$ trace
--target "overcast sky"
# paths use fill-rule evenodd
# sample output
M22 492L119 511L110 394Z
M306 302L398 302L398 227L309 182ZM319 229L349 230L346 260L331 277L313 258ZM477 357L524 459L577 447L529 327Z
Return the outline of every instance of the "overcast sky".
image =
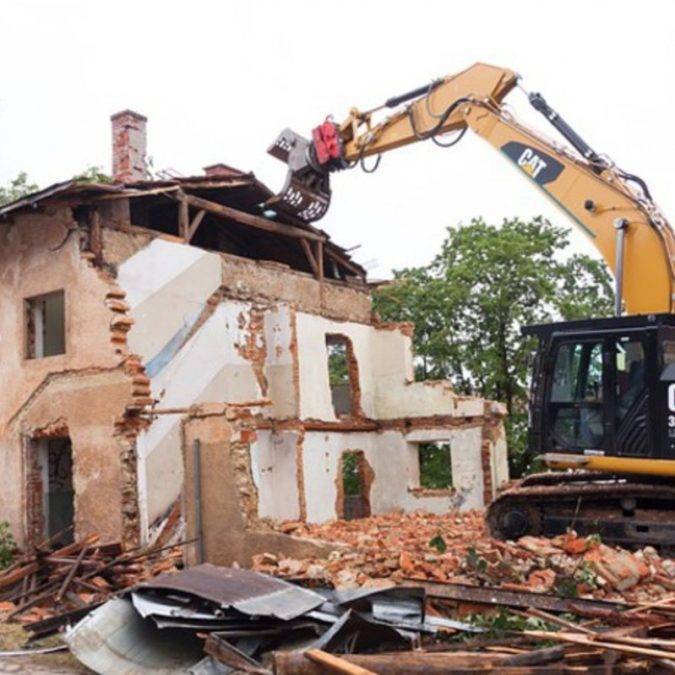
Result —
M523 0L467 2L342 1L329 3L307 0L112 2L3 0L0 53L0 185L24 170L42 186L70 177L93 164L110 171L110 113L129 107L149 117L149 152L157 169L170 167L188 176L217 160L251 171L275 191L282 185L286 168L265 151L281 129L288 126L305 135L330 112L340 121L352 106L368 109L395 95L482 60L520 72L524 88L541 92L595 150L609 154L624 169L643 176L666 215L675 213L675 141L674 130L675 76L674 3L664 0L567 0L561 3ZM439 248L446 227L481 215L497 223L504 217L544 214L560 225L569 221L487 143L467 134L459 145L446 151L427 142L384 155L379 172L369 176L357 170L333 176L333 208L320 224L340 246L362 245L353 255L371 268L371 277L387 277L392 268L426 263ZM518 90L507 98L522 118L545 129L546 121L530 110L526 98ZM576 250L594 251L581 234L573 235Z

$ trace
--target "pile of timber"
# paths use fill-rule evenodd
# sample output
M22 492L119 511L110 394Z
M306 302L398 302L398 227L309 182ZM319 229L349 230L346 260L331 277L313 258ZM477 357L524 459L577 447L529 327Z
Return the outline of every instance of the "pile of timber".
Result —
M332 654L316 649L301 651L279 651L274 654L274 674L279 675L313 675L327 672L351 675L421 673L428 675L452 673L497 672L501 674L572 673L675 673L675 595L670 594L658 602L635 606L614 615L612 625L598 619L580 620L580 616L558 615L538 610L508 610L510 616L521 616L525 621L519 629L491 630L478 637L466 638L452 642L424 639L418 649L409 651L351 654ZM489 612L488 608L475 606L474 610Z
M100 535L92 534L78 541L56 548L46 543L36 547L31 553L17 556L10 567L0 572L0 617L6 621L18 621L37 638L55 632L62 626L76 621L121 591L162 572L171 572L181 565L182 551L175 545L153 549L137 549L125 551L120 543L99 543Z

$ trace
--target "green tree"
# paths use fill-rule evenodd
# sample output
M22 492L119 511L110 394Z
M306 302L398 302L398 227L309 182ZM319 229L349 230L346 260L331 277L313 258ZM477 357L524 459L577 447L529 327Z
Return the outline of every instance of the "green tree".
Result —
M0 206L17 200L26 195L39 190L38 186L30 181L26 172L20 172L6 187L0 186Z
M81 173L73 177L73 180L82 183L111 183L112 179L109 175L105 173L101 167L97 166L89 166Z
M375 292L375 308L385 320L411 321L415 323L414 344L417 360L417 374L420 379L448 378L459 393L478 395L503 402L509 414L506 423L512 473L518 475L528 468L532 459L526 456L526 422L529 360L535 343L520 333L522 326L556 320L611 315L613 304L611 280L605 264L583 255L565 256L569 243L569 232L538 216L528 222L517 218L504 220L501 226L488 225L483 219L473 219L469 225L449 228L440 252L428 266L395 271L393 282L382 286Z

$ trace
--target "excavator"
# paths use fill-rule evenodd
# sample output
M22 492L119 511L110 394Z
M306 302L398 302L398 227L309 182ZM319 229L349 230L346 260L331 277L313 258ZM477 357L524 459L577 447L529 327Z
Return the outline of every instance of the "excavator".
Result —
M329 117L312 131L310 140L286 128L267 152L289 165L285 186L266 206L308 224L322 218L330 207L330 174L359 166L373 172L384 153L425 139L446 147L456 144L469 129L485 140L557 204L590 239L613 272L615 287L615 316L531 326L521 329L537 343L531 374L528 439L530 455L539 457L549 470L528 476L500 493L487 509L487 523L494 537L511 540L527 534L553 536L572 528L580 534L597 534L605 541L631 547L651 545L675 551L675 392L674 233L642 179L619 168L607 155L596 153L539 93L527 93L515 72L479 62L460 73L440 78L363 112L353 107L342 124ZM522 89L535 110L543 115L556 132L553 139L519 121L504 100L517 87Z

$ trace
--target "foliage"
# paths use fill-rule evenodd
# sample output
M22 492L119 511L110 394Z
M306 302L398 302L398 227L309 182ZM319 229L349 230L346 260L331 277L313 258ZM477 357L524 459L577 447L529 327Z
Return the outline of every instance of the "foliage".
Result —
M483 573L487 571L489 562L479 555L474 547L470 547L465 558L464 563L465 567L470 570Z
M452 486L452 474L450 458L450 448L449 444L435 443L420 443L418 446L420 473L420 483L421 487L431 489L446 489Z
M3 521L0 524L0 570L4 569L10 566L15 552L17 548L16 544L11 532L9 522Z
M342 456L342 461L343 483L344 494L349 496L360 495L362 491L360 467L359 457L357 453L353 452L345 452Z
M98 166L89 166L81 173L73 177L74 180L80 183L112 183L112 178L104 172L102 168Z
M329 382L331 387L350 383L349 379L347 355L347 348L345 342L330 342L327 344L328 356Z
M447 545L441 533L440 532L432 538L429 542L429 546L436 549L441 554L447 552Z
M598 577L591 565L586 561L584 561L575 572L574 578L579 584L583 584L592 589L597 589L599 585Z
M520 632L527 630L548 631L557 631L558 627L550 624L543 620L537 617L525 617L521 615L514 614L502 608L501 607L498 614L490 613L473 614L468 616L468 623L474 626L487 629L488 635L494 637L498 637L502 636L506 633L515 631Z
M611 315L613 306L611 279L604 263L582 255L565 256L569 243L569 232L540 217L527 221L517 218L505 219L500 227L491 225L479 218L466 225L449 228L440 252L427 266L396 271L392 282L377 288L374 307L385 320L410 321L415 324L414 343L417 361L417 377L421 379L450 379L458 393L475 395L504 402L509 414L506 423L512 474L519 475L530 468L532 458L526 455L528 373L534 341L521 335L522 326L555 320Z
M38 190L38 186L30 181L26 172L21 172L6 186L0 186L0 206L17 200L29 194Z
M6 186L0 186L0 206L10 203L39 190L39 186L28 178L28 174L22 171ZM103 172L102 168L97 166L90 166L81 173L74 176L72 180L82 183L112 183L112 178Z

